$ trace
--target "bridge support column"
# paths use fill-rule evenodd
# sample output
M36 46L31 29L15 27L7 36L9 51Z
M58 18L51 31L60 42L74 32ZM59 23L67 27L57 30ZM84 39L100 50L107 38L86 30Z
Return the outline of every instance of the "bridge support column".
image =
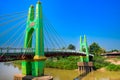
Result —
M87 42L85 34L84 37L84 41L80 35L80 52L83 52L84 52L85 50L86 56L82 57L84 56L80 56L80 61L83 62L89 62L89 54ZM83 50L84 50L84 51L83 51Z
M37 76L35 77L39 76L43 76L44 74L44 62L46 61L34 61L36 62L32 62L32 76Z
M24 48L32 48L32 39L33 33L35 30L36 36L35 51L35 55L33 59L30 61L23 61L22 64L22 74L27 75L31 75L36 77L39 76L43 76L44 74L44 64L46 57L44 55L44 43L43 30L42 13L42 9L41 2L38 1L36 5L36 18L34 18L34 6L30 6L28 16L28 18L26 32L25 39Z
M32 66L31 62L27 61L22 61L22 74L27 75L31 75L32 73L32 69L31 71Z
M80 38L80 52L84 52L85 50L86 56L80 56L80 62L77 63L79 71L82 73L86 73L85 74L90 72L90 71L94 69L92 69L93 67L93 63L91 62L89 62L89 54L88 47L87 43L86 36L84 36L84 41L81 36Z
M88 73L92 71L93 69L93 62L79 62L77 63L78 67L78 70L82 73Z
M43 76L44 74L44 67L45 61L43 60L39 61L22 61L22 74L25 75L31 75L35 77L39 76Z

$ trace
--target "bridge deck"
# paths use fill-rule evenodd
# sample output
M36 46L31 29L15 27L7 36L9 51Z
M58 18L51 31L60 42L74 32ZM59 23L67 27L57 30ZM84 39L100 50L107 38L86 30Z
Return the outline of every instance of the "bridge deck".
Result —
M33 59L33 58L35 54L35 50L33 49L28 49L20 48L22 49L17 48L19 49L12 48L8 49L9 48L0 48L0 62L10 61L17 60L28 60ZM85 56L87 55L83 52L81 52L73 50L60 50L56 49L58 50L45 50L45 55L46 57L50 57L65 56ZM90 55L88 56L92 56L94 55Z

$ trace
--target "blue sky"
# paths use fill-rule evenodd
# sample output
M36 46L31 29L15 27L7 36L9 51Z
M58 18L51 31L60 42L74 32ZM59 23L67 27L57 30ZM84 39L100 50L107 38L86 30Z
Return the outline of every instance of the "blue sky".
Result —
M63 38L66 42L68 44L72 43L78 47L79 47L79 37L85 35L87 36L88 45L89 44L93 43L91 42L96 42L101 46L107 50L114 49L119 49L120 51L120 32L119 34L120 28L120 0L41 0L43 8L43 13L49 20L54 26L56 30ZM1 0L0 5L0 15L16 12L19 12L27 10L32 3L35 7L37 0Z

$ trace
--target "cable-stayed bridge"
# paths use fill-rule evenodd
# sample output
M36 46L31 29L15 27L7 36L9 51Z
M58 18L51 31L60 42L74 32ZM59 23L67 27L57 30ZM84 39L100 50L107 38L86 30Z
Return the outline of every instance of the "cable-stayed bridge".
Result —
M32 59L33 57L34 54L35 56L35 46L36 42L35 41L36 37L36 33L34 31L32 34L29 38L27 46L29 46L31 43L31 47L24 48L25 40L26 28L27 30L26 25L28 25L27 16L27 10L19 12L17 12L9 14L3 15L0 16L0 28L1 26L0 33L0 61L6 61L13 60L24 59L23 56L27 58L28 60L29 58ZM83 52L78 51L74 50L64 49L62 48L66 47L66 44L62 37L57 32L54 27L47 18L46 18L43 13L42 21L43 27L44 48L45 54L46 57L55 56L64 56L75 55L80 56L80 55L84 56L87 55ZM32 28L35 24L34 20L33 22L29 23L29 28L30 26L32 31L34 29ZM14 59L9 59L13 57L13 56L11 55L14 55ZM35 15L32 15L31 18L35 17ZM31 55L33 56L29 57L27 57Z
M18 60L24 60L22 63L22 74L26 75L39 76L43 75L44 71L44 62L46 59L46 57L66 56L71 56L69 55L76 56L81 56L80 59L83 62L89 62L90 57L94 56L90 54L89 55L87 42L86 37L85 35L84 37L84 41L81 36L80 41L80 50L78 51L74 50L70 50L63 47L66 47L65 41L63 39L57 32L53 26L47 18L42 13L42 9L41 2L38 1L36 5L36 12L33 5L30 6L28 13L25 11L27 10L23 11L14 13L0 16L0 28L1 26L0 33L0 62ZM86 52L83 52L83 49L84 47Z

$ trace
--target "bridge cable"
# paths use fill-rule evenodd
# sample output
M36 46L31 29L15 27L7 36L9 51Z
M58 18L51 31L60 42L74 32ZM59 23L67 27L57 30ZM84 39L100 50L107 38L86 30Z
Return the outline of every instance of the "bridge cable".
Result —
M50 36L46 30L44 30L44 37L46 42L44 42L46 46L47 44L47 49L49 49L53 47L54 49L55 45L51 39ZM48 36L49 37L46 36L47 34ZM48 46L49 46L49 47L48 48Z
M7 24L15 21L23 18L27 16L28 15L26 15L16 18L10 20L6 22L1 23L0 26L4 26L7 25Z
M8 14L0 15L0 19L3 18L7 17L10 16L8 17L16 15L23 13L26 13L27 11L26 9L25 11L17 12Z
M18 30L15 32L16 33L12 35L3 45L3 46L9 42L14 36L18 31L20 29L16 29ZM26 21L24 20L20 22L19 21L18 25L14 26L17 27L23 23L24 22Z
M15 27L22 23L23 22L19 22L19 24L15 24L14 26L10 27L6 30L1 33L0 36L1 38L3 36L12 30L16 28ZM24 18L23 16L21 19Z
M44 49L47 50L49 49L48 44L49 44L45 35L44 33Z
M20 39L18 45L15 45L18 47L25 42L21 42L24 41L25 33L26 29L24 29L23 34L23 35ZM22 47L21 46L21 48L22 48Z
M15 50L17 48L6 48L6 50L10 50L8 49L12 50L11 49ZM22 32L18 37L17 39L21 37L24 32ZM6 54L6 52L4 52L0 57L0 58Z
M55 46L60 48L59 42L58 44L57 41L50 28L49 27L48 23L47 25L48 27L47 28L50 32L52 37L51 37L57 46Z
M53 41L51 40L53 43L54 41L57 46L55 48L59 46L60 47L58 43L57 42L57 41L54 36L53 33L49 27L49 25L45 23L46 26L45 27L46 31L51 33L47 33L52 35L49 35L52 37L49 37L53 39ZM46 27L47 27L47 28L46 29Z
M66 44L64 40L63 39L55 29L54 27L46 17L45 16L45 21L47 21L47 24L48 22L51 28L55 33L57 37L63 42L64 42L65 47L66 45ZM59 36L60 37L58 37L58 36Z
M0 58L6 54L5 51L0 57ZM21 26L16 32L14 35L18 32L18 30L22 29L21 28ZM20 34L17 39L22 35ZM14 36L10 37L13 38L13 37ZM14 41L13 40L13 42L14 42Z
M24 15L28 15L25 13L23 14L22 14L11 16L6 17L2 18L0 18L0 23L2 24L6 22L8 22L13 19L24 16Z
M55 47L55 45L53 41L52 42L52 37L51 36L47 30L45 26L44 29L44 30L46 34L45 36L49 36L48 37L51 42L50 42L53 46L54 49Z
M22 33L24 33L24 31L18 36L17 37L13 42L13 43L10 44L11 47L17 40L21 40L20 39L18 39L22 37ZM17 34L18 30L19 32L21 28L22 29L26 23L24 23L14 34ZM14 35L14 36L15 36L16 35Z
M44 20L48 22L46 23L50 26L47 28L49 28L52 30L50 31L55 33L56 40L57 38L59 42L62 43L64 42L64 46L66 46L65 42L64 41L62 37L61 39L61 37L57 32L53 26L52 23L51 25L47 18L43 18L46 19ZM58 36L59 36L59 37L58 38Z
M55 34L56 37L61 44L63 43L63 47L66 46L65 41L63 39L58 33L55 29L52 24L49 24L49 25L51 29Z

